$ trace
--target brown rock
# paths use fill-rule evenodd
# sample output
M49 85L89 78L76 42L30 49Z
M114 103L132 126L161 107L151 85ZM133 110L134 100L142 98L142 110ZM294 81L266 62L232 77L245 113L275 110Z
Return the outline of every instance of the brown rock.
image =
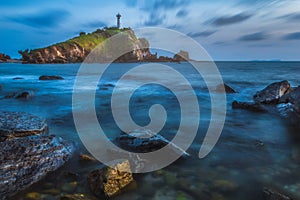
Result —
M39 77L39 80L64 80L64 78L60 76L51 76L43 75Z
M104 196L111 197L116 195L120 193L127 186L134 181L132 174L127 171L131 171L129 161L125 161L115 164L114 166L108 167L103 167L97 170L91 172L88 177L88 181L90 188L93 193L99 197Z

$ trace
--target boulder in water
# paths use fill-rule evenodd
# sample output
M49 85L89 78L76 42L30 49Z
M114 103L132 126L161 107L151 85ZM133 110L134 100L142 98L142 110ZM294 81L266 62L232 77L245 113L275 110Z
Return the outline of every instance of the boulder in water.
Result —
M18 192L27 188L34 183L46 176L46 174L57 169L70 159L75 147L58 137L52 136L39 135L37 136L33 136L17 138L0 142L0 189L1 199L5 199L14 195Z
M289 93L293 91L292 87L291 87L289 82L285 80L286 81L277 82L273 83L262 90L256 93L253 98L254 98L254 101L258 103L271 104L277 104L282 96Z
M39 80L64 80L64 78L60 76L53 76L43 75L39 77Z
M265 188L264 188L263 192L263 196L265 200L291 200L293 199L285 195L271 189Z
M101 197L111 197L121 193L124 188L134 181L132 173L130 173L131 171L130 165L129 161L124 161L116 164L110 167L103 167L99 169L93 171L89 174L88 179L88 183L91 190L96 196Z
M48 128L47 124L45 120L33 115L27 113L21 112L0 112L0 138L3 140L18 137L22 137L34 135L45 134L48 132Z

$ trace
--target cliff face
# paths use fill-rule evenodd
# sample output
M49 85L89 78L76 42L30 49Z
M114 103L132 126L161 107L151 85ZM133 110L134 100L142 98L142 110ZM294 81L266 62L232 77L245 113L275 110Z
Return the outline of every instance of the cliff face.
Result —
M22 61L25 63L74 63L83 62L87 56L95 47L101 43L106 39L112 36L121 32L124 32L125 40L124 44L126 45L126 48L131 48L135 50L126 54L114 61L117 62L121 62L142 61L146 57L150 56L151 54L149 50L149 42L145 39L138 39L132 30L128 29L107 28L102 30L100 29L92 33L86 34L81 32L79 36L71 39L64 42L60 43L44 48L32 50L18 51L22 56ZM109 48L104 46L98 54L101 55L101 59L97 61L104 62L108 62L111 58L111 54ZM142 48L146 46L148 48Z
M10 56L0 53L0 62L6 62L6 61L11 59Z

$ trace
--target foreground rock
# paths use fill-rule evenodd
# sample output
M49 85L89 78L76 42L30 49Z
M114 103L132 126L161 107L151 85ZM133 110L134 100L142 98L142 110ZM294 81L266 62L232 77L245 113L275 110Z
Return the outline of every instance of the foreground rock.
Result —
M266 188L263 191L263 196L265 200L291 200L293 199L289 197L276 191Z
M41 134L46 134L48 131L48 127L46 121L36 116L27 113L21 112L0 112L0 141L17 137L22 137Z
M122 190L126 188L126 186L127 186L134 181L131 171L129 161L125 161L117 163L113 166L109 167L103 167L94 171L91 172L88 177L88 183L91 190L96 196L104 198L107 197L111 197L116 195L122 192Z
M273 83L262 90L256 93L253 98L255 102L267 104L277 104L282 96L291 92L292 92L292 89L289 82L285 80L286 81L277 82Z
M96 200L98 199L94 197L89 195L83 194L67 194L63 196L59 199L62 200Z
M239 102L235 101L231 104L233 109L243 109L251 111L259 112L263 112L265 111L279 114L289 120L291 124L299 126L300 118L300 86L295 89L293 89L288 81L283 81L279 82L273 83L261 91L257 92L253 97L255 102L251 103L247 102Z
M74 150L73 145L67 143L59 137L51 136L34 136L18 138L11 140L7 140L3 142L0 142L0 189L1 199L5 199L28 187L41 179L49 172L56 170L68 160L69 160Z
M237 93L234 89L229 86L225 84L223 85L221 84L216 87L216 91L220 93L224 91L225 88L225 92L228 93Z
M39 80L64 80L64 78L60 76L51 76L43 75L39 77Z

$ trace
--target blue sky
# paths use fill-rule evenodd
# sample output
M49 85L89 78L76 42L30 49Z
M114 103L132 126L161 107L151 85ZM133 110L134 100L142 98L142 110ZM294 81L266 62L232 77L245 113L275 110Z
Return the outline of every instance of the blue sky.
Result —
M0 4L0 51L18 58L17 50L31 49L42 47L68 39L77 35L82 31L91 32L102 26L115 26L116 22L115 16L119 11L122 15L121 22L124 27L138 28L152 26L168 28L176 30L186 34L198 41L208 52L214 60L271 60L275 59L288 60L300 60L300 25L300 0L216 0L212 1L204 0L112 0L108 1L94 0L54 0L48 1L32 0L28 1L20 0L2 0Z

